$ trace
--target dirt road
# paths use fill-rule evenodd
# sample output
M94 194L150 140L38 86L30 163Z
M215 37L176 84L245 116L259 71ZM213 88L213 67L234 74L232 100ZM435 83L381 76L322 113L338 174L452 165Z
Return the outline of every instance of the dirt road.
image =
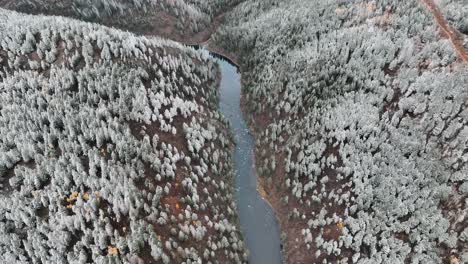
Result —
M463 43L462 34L456 29L451 26L447 21L438 7L433 0L421 0L428 8L433 14L435 18L443 33L449 38L453 45L456 51L460 57L464 62L468 63L468 51L464 48Z

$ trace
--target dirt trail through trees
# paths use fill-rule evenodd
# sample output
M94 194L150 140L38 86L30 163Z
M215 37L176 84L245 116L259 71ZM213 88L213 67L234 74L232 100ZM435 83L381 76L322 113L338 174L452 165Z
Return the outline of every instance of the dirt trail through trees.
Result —
M433 14L437 22L441 28L444 34L449 38L453 45L456 51L464 62L468 63L468 51L464 48L462 39L461 34L458 30L452 27L447 21L438 7L433 0L421 0L429 9Z

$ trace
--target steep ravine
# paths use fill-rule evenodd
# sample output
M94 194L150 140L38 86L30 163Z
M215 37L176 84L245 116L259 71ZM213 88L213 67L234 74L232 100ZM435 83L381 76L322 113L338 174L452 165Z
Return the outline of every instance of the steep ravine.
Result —
M229 58L224 58L220 55L214 54L217 58L221 69L220 98L219 108L221 113L229 120L236 144L234 152L235 179L236 197L240 220L241 229L244 236L247 247L250 252L249 263L254 264L271 264L282 263L281 242L280 229L274 211L267 202L262 197L257 190L257 177L254 168L254 151L255 141L249 130L241 108L241 76L238 69Z

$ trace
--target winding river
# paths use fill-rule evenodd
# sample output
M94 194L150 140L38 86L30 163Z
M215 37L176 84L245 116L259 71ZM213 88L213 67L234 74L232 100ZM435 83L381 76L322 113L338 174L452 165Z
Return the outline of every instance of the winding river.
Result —
M274 211L266 201L264 201L257 191L257 177L253 165L253 158L254 140L245 121L240 107L241 89L241 77L237 67L229 63L227 59L223 59L221 55L212 54L217 60L220 66L222 75L220 91L220 101L219 106L220 110L231 123L232 132L235 138L236 146L234 154L236 197L242 232L245 239L246 245L250 252L249 259L249 264L282 264L281 244L280 229Z

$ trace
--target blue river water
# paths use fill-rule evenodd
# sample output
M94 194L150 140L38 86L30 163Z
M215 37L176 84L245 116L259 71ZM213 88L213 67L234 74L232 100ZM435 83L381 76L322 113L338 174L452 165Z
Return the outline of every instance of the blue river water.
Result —
M233 135L234 135L236 144L234 156L236 196L241 228L248 249L250 253L249 258L249 264L282 264L281 244L280 229L274 211L270 206L260 195L257 191L257 177L253 165L253 151L255 143L243 116L240 103L241 95L241 76L236 66L232 65L227 61L216 56L221 69L222 77L220 91L220 101L219 105L220 111L230 122Z

